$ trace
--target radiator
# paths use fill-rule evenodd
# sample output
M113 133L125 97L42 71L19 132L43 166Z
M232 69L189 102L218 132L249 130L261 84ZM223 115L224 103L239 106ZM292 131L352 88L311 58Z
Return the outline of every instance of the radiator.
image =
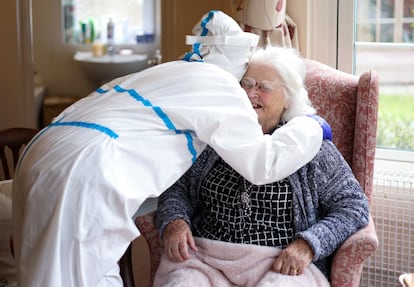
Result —
M374 188L371 199L371 210L380 244L376 253L368 259L364 266L361 282L360 286L369 287L376 287L399 286L398 279L399 275L403 273L414 273L414 171L395 171L376 169L374 175Z

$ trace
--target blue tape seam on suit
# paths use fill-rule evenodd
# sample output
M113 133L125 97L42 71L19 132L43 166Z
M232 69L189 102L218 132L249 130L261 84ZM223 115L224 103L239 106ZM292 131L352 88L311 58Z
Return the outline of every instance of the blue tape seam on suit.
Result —
M169 130L173 130L177 134L184 134L187 140L187 146L189 150L192 155L192 162L196 162L195 161L197 157L197 152L193 144L193 138L190 132L186 131L178 130L165 112L161 108L157 106L153 106L150 101L145 99L140 95L133 89L126 90L118 85L113 88L119 93L126 92L137 101L142 102L146 106L152 108L153 110L164 123Z
M49 127L58 126L73 126L87 128L94 129L104 133L112 138L116 139L117 138L119 137L115 132L108 128L98 124L85 122L80 122L76 121L66 122L57 121L57 122L50 124Z

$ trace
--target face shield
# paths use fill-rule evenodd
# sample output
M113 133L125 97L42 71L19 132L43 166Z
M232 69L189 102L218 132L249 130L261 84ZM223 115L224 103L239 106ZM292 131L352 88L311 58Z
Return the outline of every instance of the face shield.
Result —
M182 59L189 61L201 61L213 64L218 66L234 75L239 81L244 74L253 50L257 45L259 37L253 33L243 32L236 21L221 11L210 11L208 14L204 15L200 21L195 25L192 31L194 35L186 37L186 44L192 45L192 51L185 54Z

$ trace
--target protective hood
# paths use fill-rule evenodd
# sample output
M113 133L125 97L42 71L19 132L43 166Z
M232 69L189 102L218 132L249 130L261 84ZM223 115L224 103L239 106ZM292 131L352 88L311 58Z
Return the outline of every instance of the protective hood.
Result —
M239 80L245 72L253 50L257 45L259 37L255 34L243 31L235 20L221 11L213 10L203 16L199 22L195 25L192 31L194 35L186 37L186 44L192 45L192 51L185 54L182 59L189 61L202 61L216 65L231 73Z

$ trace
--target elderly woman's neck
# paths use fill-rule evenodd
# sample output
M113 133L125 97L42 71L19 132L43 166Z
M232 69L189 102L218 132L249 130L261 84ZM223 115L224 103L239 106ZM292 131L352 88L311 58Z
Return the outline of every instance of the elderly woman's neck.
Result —
M271 134L278 128L284 125L285 123L286 125L286 121L280 120L278 124L275 126L270 128L264 129L266 128L262 128L263 133L266 134Z

